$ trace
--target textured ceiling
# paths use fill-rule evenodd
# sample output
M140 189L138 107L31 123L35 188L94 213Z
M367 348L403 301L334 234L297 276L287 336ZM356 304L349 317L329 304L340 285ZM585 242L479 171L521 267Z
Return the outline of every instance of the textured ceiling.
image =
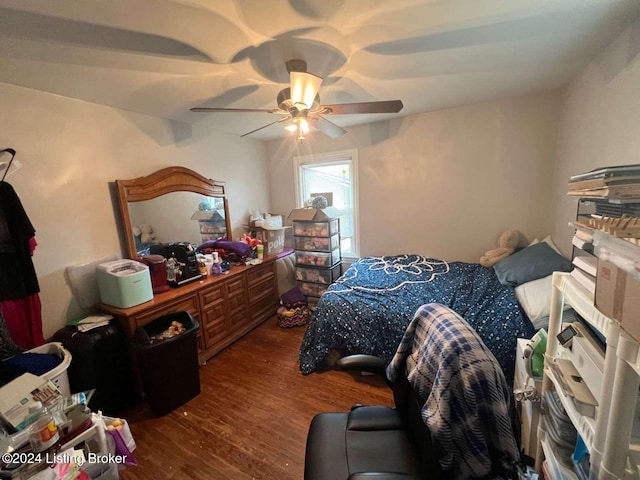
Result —
M607 44L640 15L638 0L234 0L0 0L0 81L137 112L189 123L206 120L218 130L239 135L279 118L265 113L190 113L191 107L276 108L276 94L289 83L284 61L299 58L307 61L308 71L324 78L319 94L323 104L399 99L406 105L399 114L333 115L330 120L344 127L400 116L561 87L586 66ZM264 139L284 135L282 125L274 125L251 136Z

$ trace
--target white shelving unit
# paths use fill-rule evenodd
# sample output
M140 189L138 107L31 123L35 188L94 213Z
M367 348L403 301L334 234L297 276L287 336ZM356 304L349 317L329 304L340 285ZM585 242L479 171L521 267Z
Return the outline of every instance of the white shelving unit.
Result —
M602 315L593 305L593 296L568 273L555 272L553 276L553 287L545 366L542 387L543 392L553 387L558 392L563 406L589 451L591 464L590 479L625 479L638 478L637 460L630 461L630 457L637 448L631 448L630 443L640 380L640 345L621 330L618 323ZM579 315L606 338L606 352L604 360L603 385L600 404L596 408L595 418L591 418L580 413L571 397L564 392L561 383L550 367L555 358L568 358L567 350L560 346L556 337L562 328L561 315L565 299ZM539 473L544 455L554 463L554 453L546 442L545 433L541 428L538 433L539 438L536 455L536 469Z

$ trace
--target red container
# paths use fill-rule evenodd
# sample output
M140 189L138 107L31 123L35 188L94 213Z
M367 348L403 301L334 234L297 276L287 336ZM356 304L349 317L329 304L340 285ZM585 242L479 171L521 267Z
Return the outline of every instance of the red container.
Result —
M147 255L139 258L141 261L148 265L150 272L152 287L154 294L166 291L170 288L167 281L166 259L161 255Z

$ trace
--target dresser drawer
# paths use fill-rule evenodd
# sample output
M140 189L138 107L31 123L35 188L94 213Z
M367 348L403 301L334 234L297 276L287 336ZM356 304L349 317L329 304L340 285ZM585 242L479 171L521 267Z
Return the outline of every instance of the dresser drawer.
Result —
M235 315L240 314L245 315L247 310L247 303L244 296L244 291L242 295L238 295L231 297L227 300L228 310L231 315Z
M270 296L275 296L276 292L276 286L275 277L269 277L267 276L259 283L250 286L248 290L249 299L249 303L252 305L259 301L265 297Z
M241 276L239 278L235 278L227 282L226 281L227 289L227 297L231 298L239 296L244 296L246 289L245 277Z
M224 306L224 302L221 301L210 305L207 309L202 311L202 323L201 327L204 334L204 341L207 348L209 348L219 342L223 342L229 332L230 325L228 319Z
M277 310L278 304L277 297L274 291L252 304L250 308L250 311L252 319L259 322L268 318L275 314Z
M158 318L173 312L186 311L192 315L196 320L199 316L199 308L197 295L194 295L180 299L180 300L166 305L160 308L136 316L135 319L136 325L139 327L143 326Z
M247 276L248 283L250 288L256 284L261 282L268 278L274 278L275 276L273 264L268 265L264 265L253 267L248 271Z
M197 338L198 352L203 351L207 348L206 347L204 339L204 335L202 333L202 329L199 329L197 333Z
M203 309L212 304L216 302L224 300L224 285L215 285L217 286L202 291L199 295L200 295L201 306Z

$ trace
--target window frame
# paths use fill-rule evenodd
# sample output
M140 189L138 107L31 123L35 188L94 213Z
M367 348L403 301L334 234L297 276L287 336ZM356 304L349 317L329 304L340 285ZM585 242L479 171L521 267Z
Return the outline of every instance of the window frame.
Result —
M297 156L293 156L294 172L295 196L297 204L303 206L305 199L301 198L302 187L301 186L302 167L306 165L340 163L349 162L352 185L351 191L353 210L353 250L352 254L343 258L347 259L352 258L358 258L360 250L359 239L359 208L358 201L359 197L358 186L358 149L348 149L339 151Z

